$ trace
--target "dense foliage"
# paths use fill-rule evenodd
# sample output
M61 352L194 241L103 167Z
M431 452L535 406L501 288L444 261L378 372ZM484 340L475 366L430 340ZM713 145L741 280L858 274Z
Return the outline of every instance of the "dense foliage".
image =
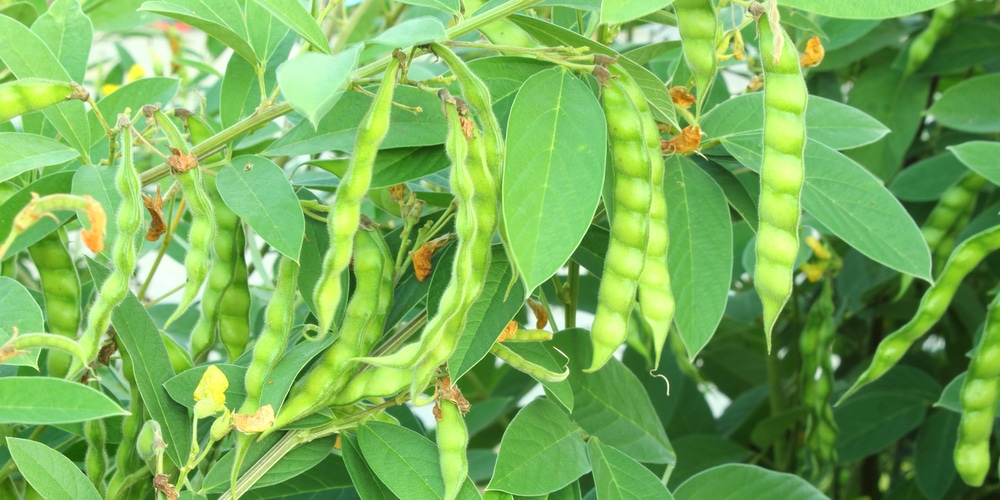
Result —
M995 251L1000 244L1000 2L979 0L605 0L360 0L0 0L0 497L5 498L567 498L988 498L998 491L995 419L1000 396L1000 302Z

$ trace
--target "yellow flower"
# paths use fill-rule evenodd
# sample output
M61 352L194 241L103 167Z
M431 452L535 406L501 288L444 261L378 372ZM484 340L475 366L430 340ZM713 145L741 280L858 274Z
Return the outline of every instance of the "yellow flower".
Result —
M123 84L127 84L144 76L144 71L142 67L138 65L133 65L129 70L123 79ZM109 95L122 86L122 85L111 83L106 83L101 86L101 93L105 96Z
M193 398L196 402L195 409L195 414L196 418L202 418L213 415L225 408L225 391L228 387L229 383L226 377L218 367L214 365L210 365L206 370L194 392Z

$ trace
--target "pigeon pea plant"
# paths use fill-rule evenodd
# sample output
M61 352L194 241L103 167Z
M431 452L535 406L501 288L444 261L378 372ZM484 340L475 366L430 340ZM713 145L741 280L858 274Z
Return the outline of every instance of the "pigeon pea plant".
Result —
M995 428L1000 386L1000 258L1000 0L609 0L598 2L555 0L0 0L0 498L214 499L316 497L491 499L553 495L562 498L992 498L1000 491Z

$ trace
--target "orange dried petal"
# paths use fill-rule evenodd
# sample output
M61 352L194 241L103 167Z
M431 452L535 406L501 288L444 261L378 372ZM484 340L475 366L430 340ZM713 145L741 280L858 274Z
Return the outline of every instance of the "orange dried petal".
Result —
M689 125L682 130L680 135L677 136L661 143L661 151L668 153L684 153L696 151L700 145L702 134L699 125Z
M513 337L517 331L519 327L518 321L511 320L504 328L498 337L497 342L502 342Z
M536 318L536 329L544 329L548 322L548 315L546 310L542 304L534 300L528 299L527 304L531 309Z
M239 431L249 434L262 432L271 428L274 422L274 412L272 406L269 404L259 408L255 414L251 415L237 413L233 413L233 421L235 426Z
M107 219L106 214L102 206L90 196L86 196L86 214L90 224L90 228L81 230L81 236L85 244L92 252L97 253L101 252L104 247L104 236L106 232Z
M684 109L688 109L692 105L696 103L697 101L696 97L690 93L688 89L682 86L675 86L670 88L668 92L674 104Z
M825 55L825 50L818 36L813 36L808 41L804 53L800 55L800 65L803 67L813 67L819 65L822 61Z

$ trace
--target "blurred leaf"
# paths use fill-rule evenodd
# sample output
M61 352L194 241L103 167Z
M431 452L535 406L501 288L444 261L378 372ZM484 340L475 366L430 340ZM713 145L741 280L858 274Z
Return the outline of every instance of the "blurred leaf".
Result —
M329 54L330 50L326 35L313 17L302 5L298 0L250 0L262 6L279 20L298 34L313 47L325 54ZM266 60L268 55L260 54L262 60ZM248 22L248 29L253 30L253 24ZM317 75L313 75L311 81L316 81Z
M4 166L0 174L0 182L13 178L25 172L43 167L67 162L78 157L79 153L57 141L38 135L26 133L2 132L0 136L0 165Z
M145 1L139 10L155 13L187 24L199 29L231 48L248 62L253 63L257 62L257 57L250 43L246 24L241 6L236 0L172 0L168 1Z
M949 146L947 149L953 153L963 164L973 171L987 178L994 184L1000 185L1000 165L997 160L1000 156L1000 142L986 141L971 141L955 146Z
M800 500L824 500L828 498L805 480L797 476L768 470L758 466L743 464L728 464L706 470L690 478L674 491L674 498L678 500L691 500L711 498L784 498Z
M694 434L675 439L673 443L678 459L678 465L670 475L669 486L676 488L690 477L718 465L742 462L751 456L750 450L738 444L719 436L707 434Z
M991 133L1000 132L1000 74L989 74L970 78L946 90L927 112L934 117L937 122L946 127L970 133Z
M915 462L915 472L916 482L919 488L929 499L938 500L945 498L957 475L952 454L941 452L954 450L958 431L959 415L948 411L938 411L932 413L920 428L916 441Z
M951 0L897 0L890 2L871 3L864 0L842 0L835 2L831 2L824 0L783 0L786 6L831 17L857 19L880 19L896 17L922 12L950 2Z

